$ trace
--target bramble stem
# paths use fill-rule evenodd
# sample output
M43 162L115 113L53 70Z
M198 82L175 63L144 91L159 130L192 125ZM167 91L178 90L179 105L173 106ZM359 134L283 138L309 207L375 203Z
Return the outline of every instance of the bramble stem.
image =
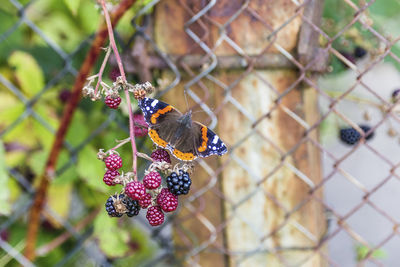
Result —
M95 89L94 95L97 96L97 94L99 86L102 82L102 76L106 65L108 61L109 57L111 53L111 50L109 46L107 47L107 51L103 61L100 69L98 75L98 80Z
M110 44L114 53L118 66L121 76L123 81L126 82L126 77L122 62L116 45L113 30L108 12L104 0L100 0L104 14L107 26L109 36ZM134 178L137 182L137 154L136 156L137 151L136 147L134 131L134 124L132 108L128 89L124 88L127 103L128 107L129 121L129 128L132 151L133 162L132 165L133 172L135 176Z
M127 138L119 141L118 140L118 144L114 147L110 149L105 153L107 153L111 151L113 151L127 143L130 142L130 137Z

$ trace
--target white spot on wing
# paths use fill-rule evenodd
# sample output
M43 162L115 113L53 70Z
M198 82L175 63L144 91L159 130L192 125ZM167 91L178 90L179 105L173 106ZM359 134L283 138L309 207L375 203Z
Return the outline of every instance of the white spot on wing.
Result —
M150 107L146 107L146 110L150 110Z
M151 104L152 107L155 107L159 101L155 99Z
M214 145L212 149L215 150L216 150L216 147Z
M219 138L217 138L219 137L215 135L212 142L213 144L217 144Z

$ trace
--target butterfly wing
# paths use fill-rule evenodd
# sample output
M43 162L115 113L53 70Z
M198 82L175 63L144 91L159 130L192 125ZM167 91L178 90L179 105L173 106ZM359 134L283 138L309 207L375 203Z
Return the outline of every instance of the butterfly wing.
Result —
M149 98L145 98L139 101L139 105L144 115L144 117L149 126L149 135L153 142L160 147L169 149L169 145L173 138L173 134L177 129L179 127L179 123L176 121L183 115L172 106L164 102L160 101L156 99Z
M197 136L195 144L196 154L200 157L207 157L214 154L221 156L227 152L227 147L218 136L211 130L209 128L198 122L194 122L193 130L197 131Z
M149 98L145 98L139 101L139 105L149 126L149 135L153 142L160 147L168 149L178 159L184 161L191 161L198 157L207 157L214 154L221 155L225 154L227 152L227 148L220 138L212 131L202 124L197 122L193 122L190 128L179 122L183 115L176 109L172 106L156 99Z

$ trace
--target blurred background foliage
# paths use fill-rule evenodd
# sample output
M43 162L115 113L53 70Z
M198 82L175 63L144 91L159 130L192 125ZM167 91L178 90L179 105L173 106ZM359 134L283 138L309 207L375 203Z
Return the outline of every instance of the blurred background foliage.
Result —
M58 128L59 120L70 90L74 82L74 71L69 72L69 66L79 69L87 51L91 40L101 20L101 14L94 1L84 0L44 0L38 1L20 0L26 11L26 19L38 27L49 40L45 40L28 26L14 5L5 0L0 6L0 74L7 80L12 82L21 98L0 84L0 129L2 133L0 150L0 226L17 209L31 198L31 193L14 180L7 176L6 165L32 179L28 181L34 186L42 173L51 146L54 140L53 130ZM144 232L126 218L121 220L109 219L103 209L105 201L109 195L115 193L120 188L109 188L102 182L104 164L96 159L96 154L99 148L108 149L115 145L115 140L127 138L127 114L119 111L108 111L102 103L83 99L73 118L66 140L72 147L72 153L64 148L57 165L57 177L51 184L47 202L50 210L62 219L67 219L74 224L93 211L100 210L94 221L90 230L98 241L101 249L109 258L119 258L116 262L120 265L128 265L136 260L148 258L154 253L155 244L151 243ZM382 33L386 33L386 38L400 34L400 29L397 23L400 19L400 3L395 0L376 1L369 9L365 18L366 24L372 19L371 27ZM373 56L381 55L384 45L358 22L345 29L345 34L336 39L332 45L338 51L352 52L357 46L361 46ZM335 0L326 0L323 18L323 29L331 38L347 26L354 16L354 10L342 7L343 3ZM134 7L127 12L116 28L118 40L127 40L135 33L130 23L136 12L150 1L143 0L137 2ZM46 244L64 232L62 225L51 216L46 216L39 238L38 246ZM25 246L21 241L26 234L26 221L20 221L11 225L0 234L15 248ZM38 260L39 265L53 266L71 250L71 244L67 241ZM337 57L331 57L331 75L336 75L348 69ZM110 118L114 121L103 131L86 145L80 148L94 130ZM125 146L118 150L123 155L126 171L130 161L130 146ZM4 252L0 250L0 266L17 264ZM26 113L31 108L39 117L46 118L45 127L33 116ZM151 144L146 137L138 142L143 149L151 149ZM398 43L390 49L395 55L400 57L400 47ZM400 66L389 54L384 60L393 62L399 70ZM52 42L63 50L58 52L52 47ZM104 82L111 83L106 73ZM322 38L320 43L324 45L327 41ZM17 125L6 130L17 121ZM79 255L71 264L79 260ZM100 59L95 70L99 69Z
M2 132L0 150L0 226L16 210L32 197L29 189L24 188L7 174L6 165L31 179L28 182L36 186L44 168L49 152L54 140L54 131L58 128L63 109L73 85L76 71L71 68L79 69L102 17L95 1L81 0L53 0L31 1L24 0L19 2L25 6L27 23L20 17L17 8L6 0L0 7L0 74L15 87L20 98L0 83L0 132ZM129 262L150 257L153 245L149 243L144 233L125 220L109 219L104 210L104 204L109 195L122 189L107 186L101 181L104 174L104 164L95 158L99 148L108 149L116 145L115 140L127 138L127 113L119 111L109 111L101 101L93 102L83 98L67 133L66 141L72 149L62 151L57 164L57 177L50 186L47 201L48 208L62 220L68 219L74 225L93 212L100 210L94 221L90 230L98 241L100 249L110 258L123 257L118 263ZM46 212L38 242L38 247L48 243L65 231L61 223L52 216L46 216ZM136 12L150 1L137 1L115 28L119 39L126 40L135 33L130 23ZM16 248L25 246L21 242L26 234L26 215L24 221L15 223L2 232L4 238ZM66 242L37 260L39 265L53 266L71 250L71 243ZM130 146L126 145L118 150L123 156L126 163L124 168L127 172L131 158ZM107 120L112 120L106 131L89 140L90 135ZM6 264L17 265L4 251L0 250L0 267ZM44 39L26 24L31 22L38 27L48 39ZM145 138L139 138L139 144L146 149L151 149L151 143ZM27 114L30 109L45 120L43 124L38 121L36 116ZM108 84L112 83L106 72L103 80ZM94 73L98 70L102 60L98 60ZM105 72L110 71L109 65ZM58 46L62 51L56 51Z

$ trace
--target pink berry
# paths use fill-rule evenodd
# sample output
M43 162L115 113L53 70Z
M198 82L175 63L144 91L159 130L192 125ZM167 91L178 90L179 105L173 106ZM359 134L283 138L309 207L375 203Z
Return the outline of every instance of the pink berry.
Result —
M150 193L146 193L139 201L139 205L143 208L145 209L146 208L151 205L151 201L152 197Z
M134 114L134 132L135 136L142 137L147 135L148 133L148 125L145 120L143 114Z
M176 210L176 209L178 206L178 197L169 192L167 188L163 188L157 197L157 203L161 208L164 212L170 212Z
M162 149L158 149L154 151L153 151L151 155L151 158L156 161L161 162L165 161L163 162L171 163L171 161L170 156L166 150Z
M129 183L128 183L125 188L125 191L128 196L129 197L134 200L139 200L145 195L146 191L145 187L141 182L137 181L133 181Z
M153 171L148 174L143 178L143 182L144 186L148 189L154 189L158 188L161 184L162 177L161 176L158 172Z
M109 108L113 109L117 109L121 102L121 98L119 96L115 98L113 98L113 97L109 95L108 97L107 95L105 99L105 103Z
M110 78L114 83L118 77L121 76L120 72L118 68L119 67L116 67L112 69L109 75Z
M118 171L114 170L107 170L105 174L104 173L103 181L109 186L113 186L115 185L114 181L115 177L119 176L121 174Z
M105 161L106 167L110 170L116 170L122 167L122 161L121 157L116 154L112 154L106 158Z
M160 207L158 206L151 206L147 211L146 217L150 224L150 225L155 226L161 225L164 221L164 215Z

